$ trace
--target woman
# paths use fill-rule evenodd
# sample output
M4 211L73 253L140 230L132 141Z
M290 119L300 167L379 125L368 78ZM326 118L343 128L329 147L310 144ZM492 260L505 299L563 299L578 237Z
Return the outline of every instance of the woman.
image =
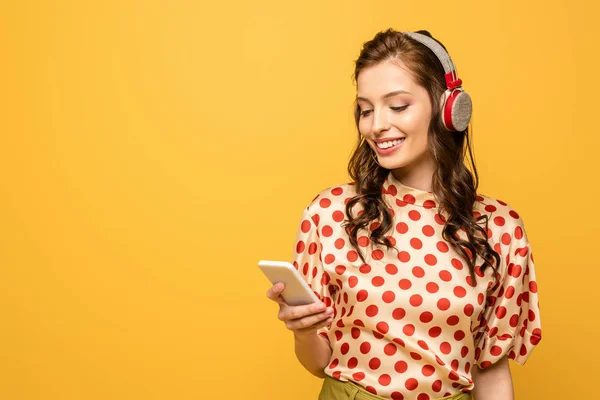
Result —
M523 365L541 338L540 312L532 252L521 216L508 203L477 193L478 182L467 129L471 111L470 97L462 89L455 70L449 73L450 58L443 46L426 31L398 32L388 28L363 45L354 73L357 89L355 116L359 142L347 168L353 181L321 191L303 211L292 261L323 303L289 307L279 295L284 288L281 283L273 286L266 294L280 305L279 317L294 334L296 355L304 367L315 375L325 378L319 399L402 399L409 400L514 398L508 358ZM475 178L463 162L468 149Z

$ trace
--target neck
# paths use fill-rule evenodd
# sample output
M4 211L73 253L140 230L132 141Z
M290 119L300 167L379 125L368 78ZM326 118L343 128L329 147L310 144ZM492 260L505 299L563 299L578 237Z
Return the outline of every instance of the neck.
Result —
M435 169L435 165L432 159L426 158L419 162L415 165L414 163L405 167L394 169L391 171L395 178L405 185L410 187L429 192L432 191L432 182Z

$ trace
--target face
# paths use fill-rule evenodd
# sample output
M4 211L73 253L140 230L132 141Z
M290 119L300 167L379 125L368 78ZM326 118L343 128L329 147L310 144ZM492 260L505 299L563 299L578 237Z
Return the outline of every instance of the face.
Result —
M428 130L432 113L432 106L426 89L416 84L408 71L401 62L396 60L383 62L365 69L361 71L357 79L357 101L361 110L358 129L376 155L378 163L384 168L402 171L402 175L416 173L422 175L414 170L426 168L431 170L433 166L433 160L428 150ZM395 140L399 138L402 142L393 141L391 144L386 142L388 138ZM398 91L404 91L409 93L392 93Z

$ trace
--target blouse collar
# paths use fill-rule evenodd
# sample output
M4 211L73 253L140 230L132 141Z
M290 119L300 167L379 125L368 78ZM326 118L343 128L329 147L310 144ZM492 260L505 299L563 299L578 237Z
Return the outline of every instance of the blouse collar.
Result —
M410 204L419 206L430 209L433 208L437 208L438 203L433 192L425 191L404 185L393 175L391 169L383 184L382 193L392 196L395 200L396 205L403 207Z

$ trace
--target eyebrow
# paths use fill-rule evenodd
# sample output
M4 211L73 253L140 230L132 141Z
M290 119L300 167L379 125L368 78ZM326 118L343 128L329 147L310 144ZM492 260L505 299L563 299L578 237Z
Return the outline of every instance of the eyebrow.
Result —
M384 99L395 96L396 95L404 93L406 94L410 94L412 93L402 90L396 90L398 91L393 91L386 94L382 96L382 99ZM361 97L357 96L356 99L357 100L369 101L368 99Z

